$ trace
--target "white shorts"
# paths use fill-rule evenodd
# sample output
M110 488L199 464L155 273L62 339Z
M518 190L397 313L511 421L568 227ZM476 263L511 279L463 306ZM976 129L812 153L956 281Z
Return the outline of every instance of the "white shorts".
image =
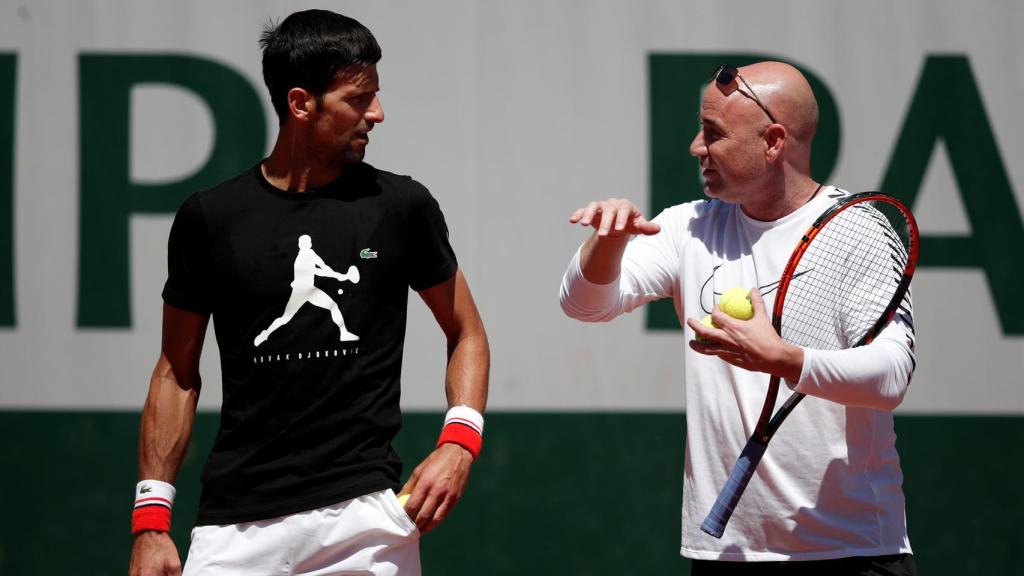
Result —
M238 524L197 526L192 531L190 548L182 576L230 575L265 576L378 575L417 576L421 574L419 551L419 532L414 523L399 503L391 489L365 495L330 506L266 520Z

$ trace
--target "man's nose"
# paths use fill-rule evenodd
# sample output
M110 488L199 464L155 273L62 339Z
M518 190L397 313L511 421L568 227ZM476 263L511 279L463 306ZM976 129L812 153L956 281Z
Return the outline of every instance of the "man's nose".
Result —
M690 154L695 157L700 158L707 155L707 147L704 141L702 131L699 130L691 142L689 149Z
M379 97L375 96L373 101L366 112L365 117L368 121L375 123L381 123L384 119L384 112Z

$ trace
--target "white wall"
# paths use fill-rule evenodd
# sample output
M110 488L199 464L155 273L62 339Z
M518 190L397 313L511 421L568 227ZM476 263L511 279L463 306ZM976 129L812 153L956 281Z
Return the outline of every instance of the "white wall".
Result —
M383 168L412 175L430 187L447 214L451 237L488 327L493 353L491 409L682 410L682 334L645 332L641 313L601 326L577 324L561 316L556 290L566 263L586 232L566 223L571 210L593 198L624 195L646 204L649 189L647 59L650 52L750 52L774 54L803 63L828 84L837 100L843 124L841 156L831 182L849 189L877 189L927 54L968 54L1019 205L1024 205L1024 118L1019 109L1024 90L1019 57L1024 47L1016 28L1024 21L1024 8L1009 2L751 1L431 1L320 3L356 18L374 30L385 52L380 66L386 122L376 130L367 160ZM160 292L165 275L164 253L171 217L135 216L132 227L133 330L75 329L78 215L77 55L84 51L185 53L216 60L241 71L262 93L257 41L262 23L313 3L230 1L59 1L32 3L0 0L0 51L18 53L15 203L18 327L0 330L0 408L140 408L159 346ZM914 282L919 341L919 368L903 412L1023 413L1024 341L1002 336L982 272L922 269ZM178 179L201 166L213 137L204 103L183 90L152 87L134 93L132 177L142 180ZM407 342L404 402L409 409L442 407L444 343L426 308L414 302ZM969 232L945 152L939 147L916 207L923 232ZM210 335L204 361L205 407L219 405L218 369ZM271 143L277 124L264 95Z

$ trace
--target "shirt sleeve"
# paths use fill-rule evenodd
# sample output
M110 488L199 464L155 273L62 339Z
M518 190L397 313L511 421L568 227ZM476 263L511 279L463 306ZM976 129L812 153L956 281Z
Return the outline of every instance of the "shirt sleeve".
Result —
M419 291L438 285L452 278L458 269L457 259L449 240L448 228L438 203L428 191L417 183L413 183L419 188L410 218L410 252L411 256L409 278L409 284L412 289Z
M651 301L673 296L678 279L677 274L679 263L679 243L673 233L676 227L671 225L667 209L652 220L661 225L663 230L652 236L637 236L630 240L623 255L620 275L616 281L602 285L592 283L583 276L580 264L581 249L577 249L563 277L560 292L560 305L567 316L586 322L605 322Z
M165 284L162 295L164 302L175 307L203 314L212 313L212 300L211 291L213 286L208 234L204 215L198 198L194 195L186 200L179 209L172 225L168 242L168 278Z
M825 351L805 348L803 369L798 384L787 383L794 391L846 405L886 410L893 410L903 401L916 365L913 319L909 293L898 313L873 342L864 346L849 349Z

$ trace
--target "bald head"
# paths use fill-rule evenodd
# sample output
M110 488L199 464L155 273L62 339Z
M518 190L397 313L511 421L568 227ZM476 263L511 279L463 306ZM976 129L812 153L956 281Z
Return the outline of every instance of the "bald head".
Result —
M766 61L742 67L739 72L779 123L785 125L792 136L803 144L809 146L818 126L818 106L812 90L804 75L793 66L780 62Z
M805 77L794 67L780 62L762 62L740 68L735 78L719 77L704 93L700 112L701 126L690 145L690 153L698 159L705 181L705 193L710 197L741 205L747 215L762 220L773 220L791 212L807 201L818 187L811 175L810 165L812 141L818 125L818 106L810 86Z

